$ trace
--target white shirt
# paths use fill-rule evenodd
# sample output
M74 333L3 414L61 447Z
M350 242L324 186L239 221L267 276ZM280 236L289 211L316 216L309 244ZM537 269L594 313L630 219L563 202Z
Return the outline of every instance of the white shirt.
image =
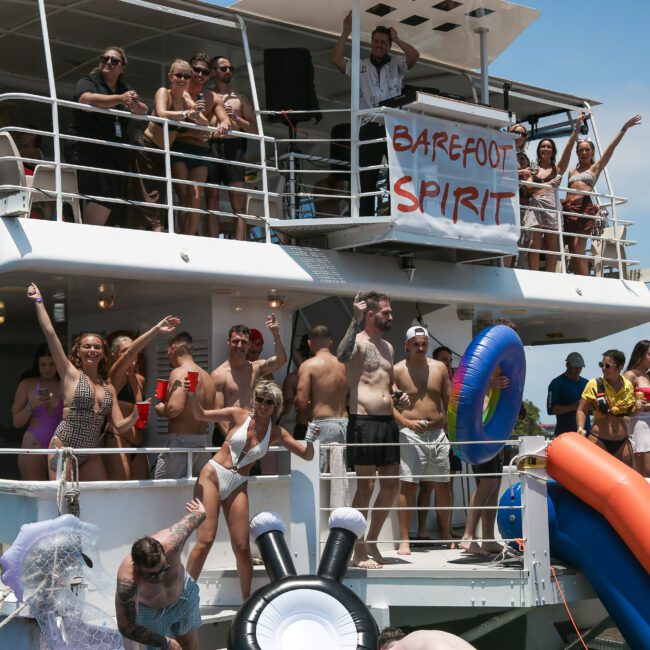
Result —
M365 109L375 107L382 101L401 94L403 79L408 69L405 56L391 54L388 63L378 68L367 59L361 59L360 64L360 108ZM351 73L351 60L346 58L346 73L349 77Z

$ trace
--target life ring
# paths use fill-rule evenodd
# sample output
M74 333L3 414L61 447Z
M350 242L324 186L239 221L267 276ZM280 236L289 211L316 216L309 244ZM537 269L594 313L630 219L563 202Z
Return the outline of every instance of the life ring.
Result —
M271 582L257 591L243 604L231 624L228 646L229 650L324 650L375 650L378 633L377 626L367 607L357 595L341 583L357 538L365 533L366 523L361 513L351 508L339 508L330 515L330 534L322 554L317 576L307 575L297 576L284 536L285 524L277 513L263 512L251 519L251 534L259 549Z
M448 409L448 436L451 442L474 442L480 444L455 445L454 449L462 460L470 464L479 464L490 460L503 448L504 444L491 442L508 438L516 422L520 410L524 387L526 368L525 355L521 339L512 329L504 325L495 325L482 330L473 340L465 352L453 380ZM488 399L488 408L483 412L491 378L498 367L501 374L509 378L511 384L503 390L493 389Z

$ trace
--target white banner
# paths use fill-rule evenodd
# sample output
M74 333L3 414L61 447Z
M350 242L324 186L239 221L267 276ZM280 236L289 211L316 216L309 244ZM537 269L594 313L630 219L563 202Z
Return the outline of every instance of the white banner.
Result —
M399 232L432 237L441 245L465 248L515 252L520 230L517 164L513 135L496 130L458 123L424 115L387 112L385 116L393 226Z

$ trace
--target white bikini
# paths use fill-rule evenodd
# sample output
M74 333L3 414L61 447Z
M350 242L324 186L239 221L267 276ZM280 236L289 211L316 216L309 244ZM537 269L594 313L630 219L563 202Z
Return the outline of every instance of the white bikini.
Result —
M233 467L229 469L212 460L208 461L216 472L219 489L220 499L225 500L241 485L247 482L249 476L240 474L237 470L253 463L265 456L268 450L272 424L270 420L266 433L262 440L248 451L243 452L248 440L248 430L251 420L250 415L245 422L227 441L230 450Z

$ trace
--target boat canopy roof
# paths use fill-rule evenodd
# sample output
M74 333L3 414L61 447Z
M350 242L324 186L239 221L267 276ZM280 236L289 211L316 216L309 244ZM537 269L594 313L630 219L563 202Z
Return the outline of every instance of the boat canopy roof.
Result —
M238 84L245 85L244 59L238 14L244 18L261 108L265 109L263 63L264 49L282 47L304 47L310 50L314 64L317 95L323 108L350 107L350 86L328 59L349 3L327 3L304 0L241 0L228 9L198 0L160 0L154 3L143 0L45 0L57 96L70 100L77 80L96 65L100 48L113 44L123 47L128 55L127 81L150 103L156 88L166 83L169 64L177 57L186 58L199 51L229 56L238 70ZM490 61L499 56L540 13L535 10L500 0L471 0L457 1L391 0L385 3L361 0L362 43L368 40L374 25L396 26L398 33L420 50L423 58L405 79L412 86L431 86L471 101L480 83L479 74L472 69L479 65L479 36L472 31L479 26L488 27L488 49ZM7 0L0 4L0 46L5 54L0 65L0 92L21 91L49 95L37 2ZM582 108L586 100L592 105L599 103L569 94L512 81L509 107L520 121ZM490 76L491 106L503 109L503 83L508 80ZM435 28L444 23L461 25L446 32ZM368 47L362 46L363 57Z
M379 3L375 0L360 0L361 41L370 42L372 30L379 24L395 28L401 38L416 47L424 60L445 63L469 70L479 68L481 61L479 39L474 30L481 28L488 29L488 61L492 62L540 15L540 11L502 0L388 0ZM340 35L342 21L352 3L339 2L335 3L286 0L240 0L230 7L239 13L336 36Z

